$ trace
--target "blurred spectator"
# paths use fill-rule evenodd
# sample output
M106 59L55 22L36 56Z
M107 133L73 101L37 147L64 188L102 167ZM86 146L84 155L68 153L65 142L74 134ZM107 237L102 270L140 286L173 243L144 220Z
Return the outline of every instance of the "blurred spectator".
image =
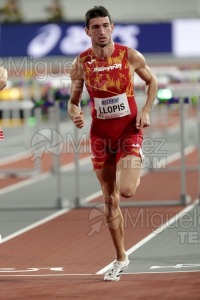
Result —
M60 0L53 0L51 4L51 5L46 8L47 13L49 14L48 21L53 22L57 22L64 21L63 10L61 5Z
M2 16L2 21L5 22L9 23L22 22L23 18L22 19L22 14L18 4L18 1L16 0L7 0L4 6L5 7L0 8L0 16Z

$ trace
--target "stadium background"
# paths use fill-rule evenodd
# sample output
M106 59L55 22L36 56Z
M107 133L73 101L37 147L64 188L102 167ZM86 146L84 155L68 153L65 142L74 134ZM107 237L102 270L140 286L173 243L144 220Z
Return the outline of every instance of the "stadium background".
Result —
M60 1L66 19L62 22L48 22L45 8L52 2L48 0L18 0L24 21L17 23L6 23L1 20L0 41L1 64L5 65L9 74L8 85L0 94L0 126L4 132L4 140L0 142L0 197L0 233L2 237L0 268L0 275L5 277L1 290L3 299L26 299L40 295L41 299L55 299L68 296L83 299L101 299L110 293L116 299L133 299L133 287L135 299L152 299L156 296L160 299L175 299L179 297L199 299L199 284L198 273L168 274L148 274L145 264L157 265L158 251L161 264L175 265L172 270L182 266L198 272L198 244L194 240L194 234L200 226L199 221L196 228L191 221L188 235L180 235L182 228L177 233L171 232L153 246L147 243L147 252L133 258L135 263L116 290L101 285L98 271L113 259L113 250L106 232L107 228L102 225L102 213L98 203L102 201L99 186L91 169L90 158L90 150L88 142L90 102L86 90L82 97L82 105L86 118L86 126L83 132L76 132L66 113L67 102L69 98L70 81L68 71L74 57L88 46L88 40L84 34L84 15L87 9L99 4L95 1ZM197 113L199 94L200 66L200 20L200 0L179 0L169 1L153 0L111 1L107 0L100 3L108 8L116 25L115 40L126 44L139 50L145 55L147 62L158 78L159 88L152 114L152 126L145 132L146 142L146 161L143 174L143 188L139 189L135 201L127 204L122 199L127 215L127 222L132 221L133 228L129 225L127 229L127 248L137 245L148 232L159 227L163 223L199 198L199 126ZM27 276L27 270L39 266L38 276L53 276L52 272L61 272L50 269L48 274L41 268L62 266L65 271L64 277L59 281L45 277L45 281L33 277L22 280L17 270L23 269L22 276ZM135 89L138 106L142 106L144 99L144 84L135 76ZM180 96L187 104L182 112L179 104ZM80 199L84 207L88 204L93 208L73 209L80 204ZM139 225L140 217L142 210L146 218ZM86 256L90 250L90 264L81 254ZM161 173L151 172L152 168L163 169ZM185 140L180 139L183 127ZM194 211L199 219L199 208ZM12 287L6 288L12 280ZM6 2L0 1L0 7ZM141 277L137 280L137 271ZM149 222L156 219L155 224ZM14 274L20 278L15 280Z

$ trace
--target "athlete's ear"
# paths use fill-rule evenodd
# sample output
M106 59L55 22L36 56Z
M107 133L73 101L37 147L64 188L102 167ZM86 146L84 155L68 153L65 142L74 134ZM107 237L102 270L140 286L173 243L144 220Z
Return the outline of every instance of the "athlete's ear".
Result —
M85 26L85 31L88 36L91 37L90 32L89 34L89 29L86 27Z
M115 24L111 23L111 32L115 31L114 30L114 25Z

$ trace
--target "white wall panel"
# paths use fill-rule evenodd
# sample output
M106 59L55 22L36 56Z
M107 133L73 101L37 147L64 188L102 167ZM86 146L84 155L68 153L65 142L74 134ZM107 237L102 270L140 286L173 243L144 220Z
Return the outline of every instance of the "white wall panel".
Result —
M99 4L103 5L109 9L114 21L142 21L168 20L176 18L193 18L200 16L200 0L129 0L103 0L99 1L93 0L61 0L62 5L64 13L68 21L80 20L84 20L84 15L86 11L94 6ZM51 0L19 0L24 15L24 19L28 21L45 20L47 16L45 9L51 2ZM0 8L5 2L4 0L0 0Z
M172 33L173 33L172 37L173 53L175 56L182 57L188 57L200 56L200 20L198 19L192 19L188 20L179 20L173 21L173 25L172 23L173 28Z

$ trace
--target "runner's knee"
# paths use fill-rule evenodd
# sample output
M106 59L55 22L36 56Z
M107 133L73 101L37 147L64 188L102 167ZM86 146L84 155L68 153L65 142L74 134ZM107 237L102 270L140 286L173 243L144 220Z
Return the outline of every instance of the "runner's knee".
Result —
M134 191L132 189L128 188L124 188L120 190L120 195L125 198L130 198L134 195Z
M120 195L125 198L130 198L135 195L135 193L140 183L140 181L139 179L136 183L129 186L126 186L120 187Z

